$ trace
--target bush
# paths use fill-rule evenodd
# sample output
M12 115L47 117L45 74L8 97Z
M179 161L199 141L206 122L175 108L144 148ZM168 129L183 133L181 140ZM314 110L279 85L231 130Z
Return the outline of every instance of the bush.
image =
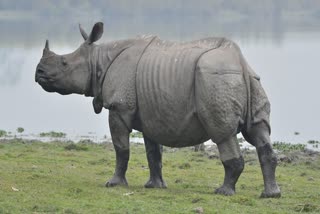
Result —
M24 132L24 128L20 127L18 127L17 130L18 133L20 133Z
M7 135L7 132L3 130L0 130L0 137L3 137Z

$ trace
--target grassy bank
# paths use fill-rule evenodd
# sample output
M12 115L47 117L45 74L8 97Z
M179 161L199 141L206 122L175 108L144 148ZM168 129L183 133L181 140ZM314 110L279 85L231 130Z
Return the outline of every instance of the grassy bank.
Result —
M246 167L237 184L237 194L231 197L227 197L213 194L213 190L223 182L223 168L214 149L203 153L195 152L189 148L179 149L165 148L163 164L163 173L169 189L146 189L142 186L147 180L149 173L143 145L131 144L131 155L127 176L129 187L104 188L104 182L113 175L115 160L114 150L111 144L94 144L90 143L70 144L55 142L50 143L30 142L15 139L13 140L0 142L0 213L192 213L201 212L200 206L207 213L293 213L297 212L320 213L319 203L320 193L320 159L318 154L306 154L299 151L292 151L279 154L282 158L277 171L277 178L282 191L282 199L260 199L259 196L263 188L262 178L259 165L255 153L248 151L244 152Z

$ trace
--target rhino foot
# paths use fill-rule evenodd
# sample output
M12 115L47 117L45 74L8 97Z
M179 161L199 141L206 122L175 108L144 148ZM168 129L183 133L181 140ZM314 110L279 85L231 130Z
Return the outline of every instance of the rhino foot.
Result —
M105 186L108 187L120 186L128 186L128 185L127 181L125 177L114 176L114 177L110 179L110 180L106 182Z
M161 179L151 179L143 186L146 188L167 188L167 186L165 182Z
M230 196L235 194L235 190L229 187L223 186L222 186L218 188L213 192L216 194L224 195L226 196Z
M261 193L260 198L279 198L281 197L281 193L279 187L278 189L271 191L267 191L269 192L264 191Z

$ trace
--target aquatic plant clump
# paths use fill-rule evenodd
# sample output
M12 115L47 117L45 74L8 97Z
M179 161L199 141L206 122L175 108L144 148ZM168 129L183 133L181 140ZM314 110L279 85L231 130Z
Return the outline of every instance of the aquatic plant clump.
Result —
M143 138L143 134L140 132L132 132L131 134L130 132L130 137L135 138Z
M314 140L310 140L306 143L309 144L320 144L320 141Z
M43 132L39 134L41 138L42 137L47 137L58 138L62 138L66 137L66 133L60 132L50 131L52 132Z
M280 151L301 151L305 150L306 146L305 144L291 144L289 143L276 141L276 142L273 143L273 148Z

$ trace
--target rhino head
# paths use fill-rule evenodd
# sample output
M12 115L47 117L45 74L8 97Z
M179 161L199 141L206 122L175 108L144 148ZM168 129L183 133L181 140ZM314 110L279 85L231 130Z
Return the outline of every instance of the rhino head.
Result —
M93 50L96 45L93 43L100 39L103 33L103 23L98 21L94 26L89 36L88 36L79 24L81 36L82 35L85 41L78 49L71 53L63 55L59 55L55 53L49 49L49 41L47 40L44 48L42 57L36 69L35 80L45 91L50 92L56 92L60 94L65 95L73 93L80 94L91 95L89 91L90 89L91 75L89 62L90 58L89 55Z

